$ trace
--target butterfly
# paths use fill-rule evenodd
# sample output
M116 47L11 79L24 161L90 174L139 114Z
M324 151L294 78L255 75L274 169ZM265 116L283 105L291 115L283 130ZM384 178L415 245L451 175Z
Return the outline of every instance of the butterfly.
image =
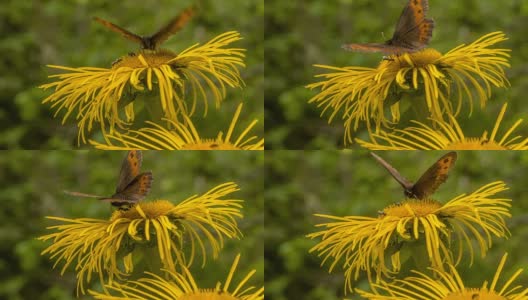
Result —
M453 166L457 158L456 152L449 152L443 156L435 163L420 177L416 183L412 183L401 175L397 170L376 154L371 152L371 154L384 168L388 170L395 180L398 181L403 188L405 196L409 198L425 199L435 192L441 184L445 182L448 176L448 172Z
M140 173L139 172L142 162L142 152L139 150L134 150L128 152L122 163L119 174L118 181L115 193L109 197L104 197L88 194L65 191L65 193L75 196L97 198L102 201L109 202L114 206L121 210L125 210L129 208L134 204L146 197L150 190L152 181L153 179L151 171Z
M355 43L342 45L342 48L346 50L364 52L381 52L387 55L400 54L417 51L426 47L431 39L434 26L434 21L425 17L429 9L428 0L409 0L402 12L397 24L392 38L384 43Z
M94 20L100 23L111 30L120 34L127 39L135 42L140 44L142 49L151 50L155 50L165 41L172 35L181 29L190 19L194 14L195 10L193 6L185 9L182 13L170 20L170 22L153 35L147 36L141 36L137 35L110 22L94 16Z

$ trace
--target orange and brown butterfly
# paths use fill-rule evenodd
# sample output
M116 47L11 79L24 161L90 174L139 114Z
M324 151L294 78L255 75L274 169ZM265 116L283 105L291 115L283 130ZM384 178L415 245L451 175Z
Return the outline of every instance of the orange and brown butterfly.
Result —
M387 55L400 54L417 51L426 47L431 39L434 26L434 20L425 18L429 8L428 0L409 0L402 12L397 24L392 38L384 43L355 43L342 45L342 48L346 50L364 52L381 52Z
M392 166L376 154L371 152L371 154L384 168L388 170L395 180L398 181L403 188L405 196L409 198L426 199L436 191L440 185L446 181L449 171L453 166L457 158L456 152L450 152L444 155L435 163L420 177L416 183L413 183L404 177Z
M157 50L161 44L178 31L191 19L195 12L194 6L191 6L182 11L179 15L170 20L170 22L153 35L147 36L140 36L118 26L110 22L94 16L94 20L113 31L120 34L125 38L140 44L142 49L151 50Z
M151 188L151 184L153 179L151 171L139 173L142 163L142 152L139 150L134 150L128 152L122 163L115 193L109 197L104 197L76 192L65 191L65 193L75 196L97 198L103 201L109 202L114 206L121 210L125 210L146 197Z

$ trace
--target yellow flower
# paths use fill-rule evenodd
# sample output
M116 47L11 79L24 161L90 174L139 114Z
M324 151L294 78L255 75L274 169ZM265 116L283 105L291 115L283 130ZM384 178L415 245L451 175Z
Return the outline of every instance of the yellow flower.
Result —
M120 58L110 69L89 67L73 68L52 65L48 67L71 72L62 74L49 76L58 80L40 87L44 89L55 88L53 93L42 102L50 103L52 108L56 110L55 115L64 110L63 123L73 114L78 123L79 130L78 137L79 142L86 142L85 131L90 132L95 122L100 124L103 133L107 132L107 124L111 134L115 128L126 128L135 118L134 104L140 97L149 102L141 103L151 112L157 112L167 119L176 120L179 115L191 116L195 111L198 99L203 100L206 115L208 106L206 93L207 87L213 96L217 109L226 95L226 87L240 87L244 84L240 76L239 67L243 67L244 49L224 47L241 39L239 32L230 31L220 35L203 45L196 44L177 54L167 50L144 50ZM124 114L127 120L121 119Z
M498 130L508 104L504 104L500 112L490 137L489 138L486 130L480 138L466 137L455 118L450 115L450 123L436 120L432 120L438 129L432 128L420 122L412 121L420 127L408 127L402 130L395 129L393 133L387 133L382 130L377 134L372 133L370 136L372 143L367 142L356 138L356 142L365 148L372 150L528 150L528 137L516 136L510 139L510 136L517 127L522 123L523 119L517 120L512 127L507 130L503 137L498 140L497 135ZM387 145L380 144L380 141L386 143Z
M372 284L373 293L371 293L358 289L355 290L364 298L375 300L430 300L461 299L474 300L478 299L482 300L487 299L528 300L528 287L524 287L520 286L510 287L514 280L524 271L520 269L508 279L502 281L506 282L501 289L498 284L502 270L506 261L507 253L502 258L490 286L486 280L480 288L470 288L465 286L464 282L453 265L448 266L451 272L446 272L431 268L431 270L436 276L431 277L421 272L414 271L417 276L408 277L402 280L396 280L391 283Z
M493 195L507 189L503 182L493 182L482 187L469 195L461 195L444 204L432 199L423 200L409 199L386 207L377 218L358 216L339 217L328 215L315 215L335 221L316 225L326 229L308 235L309 238L322 238L321 242L311 248L309 252L319 252L319 256L324 256L322 264L329 260L334 260L329 268L331 272L343 257L344 261L342 266L345 271L345 289L352 291L353 282L359 278L360 271L366 271L369 282L374 282L373 273L376 281L396 275L400 271L402 251L422 251L410 256L419 264L426 264L442 271L445 263L457 264L461 260L464 243L469 250L471 262L474 255L473 245L470 236L476 239L481 255L484 256L492 243L491 236L506 237L509 233L503 218L509 217L510 199L492 198ZM459 243L458 248L455 252L449 248L455 241ZM390 256L390 263L385 260Z
M211 289L207 289L199 288L191 273L185 268L184 274L180 274L168 271L167 274L172 280L167 280L153 273L147 273L152 278L142 278L138 280L130 282L126 285L114 283L106 288L116 292L123 296L111 296L109 291L105 294L90 291L90 294L96 299L150 299L154 300L161 299L200 300L263 300L264 287L257 289L253 286L247 287L243 287L255 272L255 270L251 271L237 286L234 290L230 291L230 285L236 269L240 256L237 254L223 287L218 283L216 287Z
M56 217L47 218L66 223L49 227L56 232L38 238L43 241L52 240L53 244L43 251L42 254L51 254L51 258L56 260L54 267L60 262L65 261L61 274L73 263L77 272L77 291L84 293L84 282L91 282L92 274L96 273L103 284L106 277L109 283L133 272L133 255L142 256L152 265L157 264L170 271L175 272L178 266L183 267L190 266L193 262L196 251L201 251L203 267L206 261L206 251L204 240L208 241L214 258L217 258L219 251L223 246L224 237L231 238L239 238L241 234L235 218L241 218L240 208L242 200L224 199L220 198L239 189L235 183L225 183L214 188L201 196L193 196L176 205L166 200L139 203L127 211L117 210L109 220L103 220L86 218L72 219ZM125 270L119 267L121 258Z
M236 139L233 136L234 129L242 108L240 103L225 136L220 131L215 139L211 139L201 138L190 118L184 116L185 121L185 125L172 121L166 121L174 129L168 129L162 126L152 122L146 122L153 127L144 128L137 130L131 130L124 134L117 132L110 134L105 137L107 144L102 144L90 139L90 143L99 149L108 150L142 149L165 150L264 150L264 139L253 136L246 138L246 136L253 127L258 121L257 119L253 120L242 132ZM112 140L118 141L117 145L112 144Z
M394 55L382 61L377 68L353 67L336 67L321 65L315 65L335 72L315 76L325 78L324 81L307 85L309 89L320 88L321 92L308 101L324 107L323 114L328 110L332 110L329 122L343 109L341 117L344 121L345 131L345 143L352 142L352 133L358 129L360 123L364 122L371 133L373 123L377 131L381 125L385 127L400 120L400 100L404 94L425 94L425 103L413 99L412 106L419 111L422 107L432 119L440 121L446 116L455 116L460 112L463 97L467 98L471 112L474 93L483 109L491 93L491 87L506 87L510 84L505 76L504 67L508 67L509 49L490 49L489 47L506 39L502 32L493 32L468 45L461 45L443 55L434 49L427 49L413 53L406 53L399 56ZM392 119L388 119L386 115L390 109Z

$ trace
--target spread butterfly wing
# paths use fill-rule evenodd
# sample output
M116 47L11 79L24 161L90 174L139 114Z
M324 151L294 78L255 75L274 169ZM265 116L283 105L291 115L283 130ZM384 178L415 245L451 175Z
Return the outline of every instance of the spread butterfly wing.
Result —
M173 19L156 33L150 37L152 44L152 48L154 49L158 48L159 45L165 41L172 35L181 29L191 18L194 15L195 11L194 7L189 7Z
M408 180L404 177L394 168L379 156L372 152L371 151L371 155L387 170L398 183L403 187L405 191L409 190L413 187L413 183Z
M123 191L117 192L109 198L102 200L111 202L114 206L114 203L129 202L136 202L141 200L145 198L150 191L153 178L151 170L146 172L142 173L135 177Z
M74 192L65 190L63 192L69 195L78 197L93 198L102 198L102 196L95 195L91 194L82 193L78 192Z
M412 195L418 199L425 199L436 191L441 184L445 182L448 176L449 171L456 161L457 157L456 152L450 152L443 156L424 173L418 180L411 190Z
M143 42L141 37L137 35L110 22L94 16L94 20L100 23L104 26L113 31L120 34L127 39L133 41L137 43L142 44Z
M426 47L431 39L434 26L434 20L424 18L428 11L428 0L409 0L402 12L397 24L392 38L384 43L360 43L346 44L341 47L346 50L361 52L381 52L387 55L398 54L409 52L414 52L422 49Z
M393 37L387 43L390 45L396 45L408 49L410 52L420 50L427 46L432 36L432 31L434 27L434 20L425 18L429 8L428 0L409 0L400 17L396 26Z
M128 152L122 163L121 169L120 169L118 181L116 189L116 193L124 191L134 179L138 176L142 163L142 152L139 150L133 150Z
M350 51L361 52L380 52L387 55L395 54L399 54L405 52L409 52L409 50L401 47L395 46L379 43L354 43L350 44L346 44L342 45L342 49Z

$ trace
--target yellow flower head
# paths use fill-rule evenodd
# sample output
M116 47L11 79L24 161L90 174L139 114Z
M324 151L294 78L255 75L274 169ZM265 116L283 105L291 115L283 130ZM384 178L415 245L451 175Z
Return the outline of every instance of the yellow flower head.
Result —
M258 121L255 119L247 126L237 138L233 136L234 129L242 108L240 103L225 136L220 131L215 139L201 138L191 119L184 115L185 125L172 121L167 121L168 125L174 129L168 129L162 126L152 122L146 122L153 127L148 127L137 130L131 130L126 133L115 132L105 137L107 142L103 144L90 140L90 143L99 149L108 150L142 149L165 150L264 150L264 139L253 136L245 137ZM112 144L112 140L116 141L117 145Z
M191 197L176 205L164 200L149 202L140 202L127 211L117 210L109 220L103 220L86 218L72 219L56 217L47 218L66 223L49 227L57 232L39 237L43 241L52 240L53 244L43 251L42 254L51 254L56 266L59 262L65 261L61 273L62 275L71 263L76 263L75 269L77 273L77 290L84 294L84 282L90 282L93 272L97 274L101 282L119 280L133 272L133 254L143 254L150 265L156 264L175 273L178 267L190 266L193 262L196 250L202 253L202 267L206 261L206 251L204 240L208 241L214 258L218 256L219 251L223 246L223 238L239 238L241 234L235 218L241 218L240 208L242 200L220 198L239 189L234 183L225 183L214 188L203 195ZM122 259L123 271L120 261Z
M257 289L253 286L247 287L243 287L255 272L255 270L251 271L233 290L230 290L230 285L241 255L237 255L226 280L223 286L219 282L215 288L209 289L199 288L191 273L185 267L182 274L167 271L169 278L169 281L153 273L147 273L152 278L142 278L128 283L127 285L116 283L106 286L109 291L105 294L89 291L97 299L112 299L116 300L121 299L146 299L150 300L165 299L194 300L264 300L264 287ZM110 290L114 291L123 296L111 296Z
M436 120L432 120L437 128L433 128L423 123L417 121L413 121L418 127L408 127L402 130L396 129L390 134L382 130L377 134L373 133L370 136L372 143L367 142L356 138L356 142L365 148L372 150L528 150L528 137L516 136L512 138L510 137L514 130L522 123L523 119L517 120L512 127L508 129L502 138L496 137L508 104L504 104L490 136L488 138L488 131L484 131L481 137L466 137L463 131L454 117L450 116L450 123Z
M454 299L481 300L485 299L524 300L528 299L528 287L517 286L510 287L514 280L524 271L520 269L508 279L502 281L506 282L502 288L497 285L503 268L506 261L507 253L502 258L490 286L486 280L480 288L470 288L465 286L464 281L453 265L449 265L450 273L432 268L431 270L436 276L429 276L421 272L413 271L416 275L389 283L383 282L379 284L372 284L373 293L357 289L356 290L362 297L374 300L439 300Z
M239 67L244 67L243 59L245 49L224 47L241 39L239 32L230 31L220 35L203 45L196 44L177 54L167 50L144 50L124 56L114 63L112 69L91 67L73 68L50 65L51 68L70 71L67 73L49 76L59 80L40 86L44 89L54 88L54 93L44 99L42 103L50 103L52 108L56 110L55 116L64 109L63 124L73 114L77 122L79 130L78 137L79 142L86 143L85 132L90 132L95 123L99 123L103 133L113 133L115 128L125 129L135 118L135 104L146 107L151 113L175 121L179 115L190 116L195 112L197 103L201 99L204 105L204 116L207 112L208 89L218 107L226 95L226 87L240 87L244 84L240 76ZM150 100L140 104L137 103L140 98Z
M503 182L493 182L468 195L460 195L444 205L432 199L420 200L408 199L383 209L377 218L357 216L338 217L329 215L315 215L333 220L334 222L318 224L323 230L308 235L307 237L323 239L309 252L319 252L319 256L324 256L323 264L328 260L333 260L330 271L344 258L342 266L345 271L345 290L353 291L353 282L358 279L361 271L366 272L370 282L377 282L383 278L394 277L400 270L403 251L413 251L412 258L416 260L424 259L427 261L416 261L422 264L426 263L436 269L443 270L446 263L457 264L462 258L462 249L465 244L469 250L472 262L474 253L471 237L476 240L482 257L492 245L491 236L506 237L509 233L503 218L511 216L508 210L511 200L490 197L507 189ZM460 243L455 251L451 249L454 242Z
M371 133L373 123L377 131L382 126L386 127L400 120L400 101L403 95L426 95L417 99L413 98L411 106L419 110L421 106L432 119L440 121L446 116L455 116L460 112L463 97L467 98L471 111L475 94L483 109L491 93L491 87L508 87L509 83L505 76L504 67L508 67L509 49L490 49L489 47L506 39L502 32L493 32L468 45L461 45L443 55L434 49L427 49L417 52L391 56L381 62L377 68L317 66L334 72L315 76L324 77L324 81L307 85L309 89L320 88L321 92L308 101L324 107L323 114L328 110L332 111L329 118L330 123L339 113L344 121L345 131L345 143L353 141L352 135L358 128L364 122ZM390 112L391 118L386 117Z

